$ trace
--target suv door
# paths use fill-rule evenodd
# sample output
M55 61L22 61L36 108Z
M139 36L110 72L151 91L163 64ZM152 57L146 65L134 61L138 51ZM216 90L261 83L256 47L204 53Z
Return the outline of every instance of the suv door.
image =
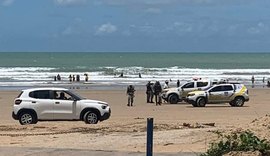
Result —
M50 91L48 90L37 90L29 93L29 97L31 98L30 108L32 108L36 111L38 118L38 119L45 120L52 120L53 118L53 101L51 97Z
M223 86L224 94L223 98L224 102L230 102L231 95L232 97L234 94L234 90L232 85L225 85Z
M72 97L70 94L65 91L58 90L56 91L52 91L54 96L53 98L54 102L53 108L54 110L53 119L56 120L70 120L75 119L76 102Z
M210 103L221 102L222 97L223 99L224 94L223 87L221 86L217 86L213 87L210 91L209 89L209 93L208 102Z

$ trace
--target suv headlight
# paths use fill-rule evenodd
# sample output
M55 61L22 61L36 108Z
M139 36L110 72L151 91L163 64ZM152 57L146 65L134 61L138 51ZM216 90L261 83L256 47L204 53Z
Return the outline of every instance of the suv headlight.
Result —
M102 109L106 109L107 107L107 105L102 105L101 107Z
M196 93L190 93L192 94L188 94L187 97L192 96L196 95L194 94Z

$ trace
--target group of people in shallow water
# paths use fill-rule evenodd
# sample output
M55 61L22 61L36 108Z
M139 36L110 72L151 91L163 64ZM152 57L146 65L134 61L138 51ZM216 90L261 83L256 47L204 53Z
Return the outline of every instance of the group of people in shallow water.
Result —
M76 82L74 81L80 82L80 75L75 75L77 76L73 75L70 74L68 78L70 82ZM54 81L61 81L61 77L59 73L57 76L54 76ZM87 82L89 79L88 74L86 73L84 74L85 78L85 82Z
M166 80L163 87L161 85L159 81L154 82L148 81L148 83L146 85L146 98L147 103L154 103L158 106L159 105L161 105L162 101L162 90L165 89L169 88L169 82L170 81ZM128 102L127 106L133 106L134 99L135 95L135 91L136 91L134 86L133 85L129 85L127 88L127 92L126 93L128 96ZM180 81L178 79L177 81L177 87L181 86L180 85ZM152 100L155 99L155 102Z

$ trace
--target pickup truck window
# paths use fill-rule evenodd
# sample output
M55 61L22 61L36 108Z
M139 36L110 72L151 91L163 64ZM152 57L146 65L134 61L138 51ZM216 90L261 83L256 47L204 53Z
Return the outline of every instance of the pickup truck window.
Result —
M204 87L208 85L208 82L197 82L197 87Z
M182 88L194 88L194 82L190 82L190 83L185 84Z

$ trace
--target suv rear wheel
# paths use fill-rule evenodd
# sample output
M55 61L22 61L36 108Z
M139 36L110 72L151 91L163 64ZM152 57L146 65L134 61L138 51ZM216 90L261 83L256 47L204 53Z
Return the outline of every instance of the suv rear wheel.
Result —
M170 103L171 104L177 104L179 99L177 95L173 94L169 96L168 100Z
M234 106L238 107L242 107L244 104L244 99L241 97L236 97L234 100Z
M90 111L89 111L87 112L86 112L83 118L85 123L88 124L97 124L99 120L98 118L98 114L94 112Z
M21 125L36 124L37 123L37 119L35 115L33 113L29 112L23 112L21 113L20 113L19 117L19 121Z

